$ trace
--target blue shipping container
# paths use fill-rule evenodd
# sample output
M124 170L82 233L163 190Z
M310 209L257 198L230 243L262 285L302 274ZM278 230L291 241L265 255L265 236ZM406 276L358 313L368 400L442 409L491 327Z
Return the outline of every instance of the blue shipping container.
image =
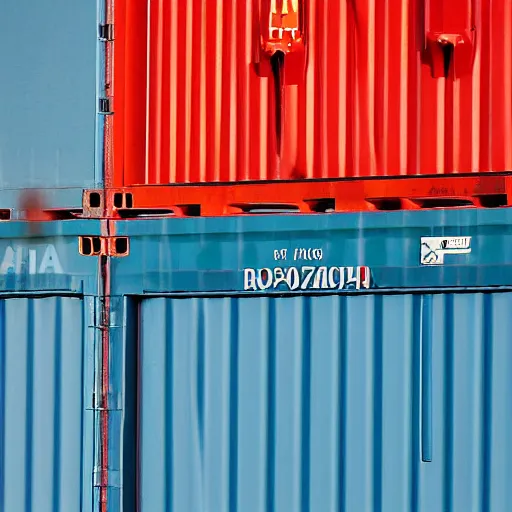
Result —
M112 364L112 392L119 397L119 412L109 456L114 473L120 472L124 510L162 511L335 511L356 512L507 511L511 502L512 444L508 431L512 420L512 359L511 231L512 211L464 210L351 215L165 220L116 222L116 236L129 236L130 256L112 261L112 292L117 295L110 340L116 364ZM310 286L293 288L285 273L313 267ZM372 278L355 271L367 266Z
M0 82L0 204L3 209L16 206L18 190L24 188L59 189L47 192L48 207L81 207L82 188L91 188L101 180L101 168L95 173L96 96L98 39L97 2L80 2L75 5L63 0L24 2L8 0L0 3L0 57L2 78Z

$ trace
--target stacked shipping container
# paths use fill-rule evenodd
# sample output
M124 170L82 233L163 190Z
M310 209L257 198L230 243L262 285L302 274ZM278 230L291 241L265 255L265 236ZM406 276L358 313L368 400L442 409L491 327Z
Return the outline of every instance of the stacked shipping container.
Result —
M19 191L28 188L44 189L47 207L52 210L75 210L81 208L83 188L91 188L102 181L102 168L95 163L95 147L96 131L101 132L100 119L96 120L96 60L97 46L96 27L97 9L94 3L73 7L64 0L32 2L28 5L18 2L2 2L0 6L0 60L2 68L0 88L0 198L2 211L18 208Z
M14 51L0 51L8 70L0 88L0 164L0 218L54 222L0 222L0 510L168 511L367 510L397 511L424 510L508 510L512 449L506 427L511 420L510 381L511 227L510 206L512 146L512 8L506 0L408 1L232 0L104 2L79 12L60 3L36 7L27 23L24 7L13 2L0 7L0 38L22 40ZM44 188L44 196L19 193L34 187ZM308 215L268 215L275 211ZM156 219L118 220L151 215ZM365 210L403 210L375 214Z
M116 377L115 388L124 387L123 457L138 457L137 481L129 464L123 488L138 487L138 510L156 512L171 510L311 510L454 511L465 510L506 511L510 500L508 480L512 448L506 429L512 415L509 387L511 358L510 337L510 211L463 210L452 211L281 217L128 221L115 223L118 236L130 236L130 257L112 261L112 294L119 296L116 325L124 324L125 375ZM426 237L439 257L443 246L433 247L434 240L470 239L468 252L447 251L441 263L421 249ZM351 268L364 264L372 279L364 279ZM297 269L300 283L296 288L292 269Z
M119 238L129 237L130 256L110 259L110 289L95 300L95 259L79 257L77 239L82 232L101 239L97 221L70 221L42 224L39 236L27 233L27 223L3 223L3 264L4 335L1 339L3 506L6 510L21 493L43 510L63 510L74 503L89 511L102 502L105 510L252 510L318 508L381 510L506 510L512 445L508 441L510 367L508 309L510 305L510 211L505 209L318 216L128 221L110 223ZM421 249L424 238L448 240L458 237L469 239L471 252L444 254L443 264L434 264ZM106 404L101 403L105 356L109 362L107 440L100 429ZM291 268L301 272L296 290ZM306 286L304 268L313 275Z
M371 0L243 0L220 2L213 0L170 1L150 2L140 0L115 5L115 145L114 183L118 186L263 180L425 175L512 170L512 8L509 1L456 0L448 3L441 0L375 2ZM274 50L282 52L282 58L266 66Z
M512 9L508 1L456 0L448 3L441 0L375 2L368 0L330 2L326 0L251 0L222 2L211 0L149 2L141 0L118 4L112 17L115 27L113 87L113 153L109 155L109 181L115 188L106 200L109 215L127 217L154 210L181 216L242 214L258 206L305 212L381 210L463 206L491 207L509 205L510 178L488 175L512 170ZM227 183L211 194L205 185ZM479 179L461 176L480 172Z

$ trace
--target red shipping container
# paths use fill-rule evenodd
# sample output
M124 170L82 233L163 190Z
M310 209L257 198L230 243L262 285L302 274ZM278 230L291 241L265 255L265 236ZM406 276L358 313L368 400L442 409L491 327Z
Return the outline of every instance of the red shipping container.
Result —
M511 0L198 0L133 0L115 3L114 84L114 146L113 185L223 182L262 180L446 174L512 170L512 4Z

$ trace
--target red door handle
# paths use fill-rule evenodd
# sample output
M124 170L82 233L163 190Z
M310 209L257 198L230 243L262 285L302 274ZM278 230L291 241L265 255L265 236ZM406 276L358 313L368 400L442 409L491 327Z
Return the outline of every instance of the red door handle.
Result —
M433 77L451 76L456 79L471 72L473 63L475 38L474 15L473 0L425 0L425 60L430 64Z
M261 76L268 76L272 73L269 64L270 58L278 52L282 53L284 57L283 74L284 85L297 84L304 78L306 59L306 17L305 0L260 0L259 11L254 11L258 17L257 24L259 31L257 54L255 61L257 73Z

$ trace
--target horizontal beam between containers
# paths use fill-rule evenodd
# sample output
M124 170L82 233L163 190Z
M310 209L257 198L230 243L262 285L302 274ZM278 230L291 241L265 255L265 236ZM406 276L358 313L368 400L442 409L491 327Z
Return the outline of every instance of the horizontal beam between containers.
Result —
M488 175L467 175L455 177L430 177L342 180L323 180L303 181L224 183L205 185L190 184L182 185L147 185L84 191L83 215L87 217L101 217L106 214L108 218L133 218L151 215L185 217L241 215L255 213L317 213L410 210L441 208L465 208L469 207L488 208L512 206L512 176L500 174Z

